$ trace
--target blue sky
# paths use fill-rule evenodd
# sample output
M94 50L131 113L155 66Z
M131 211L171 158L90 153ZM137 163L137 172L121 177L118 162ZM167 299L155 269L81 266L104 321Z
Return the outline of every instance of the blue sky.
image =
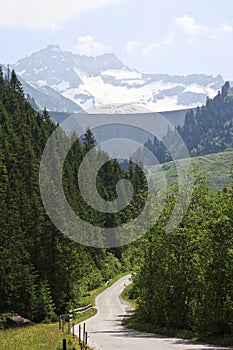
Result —
M195 73L222 74L225 80L233 80L233 0L214 1L204 0L106 0L41 0L37 1L27 0L0 0L0 63L15 63L18 59L26 56L51 44L59 44L62 49L81 54L92 55L98 55L107 52L114 52L125 64L142 72L147 73L190 74Z

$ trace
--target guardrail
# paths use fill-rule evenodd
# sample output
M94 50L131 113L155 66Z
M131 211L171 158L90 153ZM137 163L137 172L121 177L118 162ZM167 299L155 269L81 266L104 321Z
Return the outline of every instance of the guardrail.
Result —
M72 310L73 312L78 313L86 312L87 311L93 307L92 304L89 304L89 305L79 308Z
M86 312L92 308L93 308L92 304L89 304L89 305L75 309L71 310L66 314L59 315L59 329L61 329L63 333L64 331L66 322L68 325L68 334L70 334L72 328L72 334L75 338L74 329L75 324L73 323L74 317L75 312L76 314ZM87 339L88 337L85 326L85 323L83 323L83 329L82 331L82 327L79 323L79 337L78 335L80 348L82 350L86 350L87 348ZM67 350L67 346L66 339L63 339L63 350Z
M74 318L74 314L77 313L75 314L86 312L92 308L93 308L92 304L89 304L89 305L75 309L71 310L69 310L68 314L65 314L59 315L59 329L61 329L64 333L64 328L66 323L68 323L68 334L72 333L71 332L71 324ZM73 323L72 326L74 326Z

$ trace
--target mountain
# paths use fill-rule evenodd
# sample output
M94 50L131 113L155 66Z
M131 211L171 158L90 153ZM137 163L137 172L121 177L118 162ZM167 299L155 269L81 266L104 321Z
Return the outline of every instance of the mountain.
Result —
M50 111L59 112L61 111L65 113L69 112L74 113L80 113L80 112L84 113L84 110L77 104L69 99L65 97L55 90L48 86L43 86L26 82L22 77L19 77L20 81L22 85L28 100L33 103L32 104L35 109L42 110L46 107ZM5 75L7 75L7 68L3 65L0 64Z
M23 88L27 95L34 98L34 99L39 110L46 108L50 111L60 112L59 111L67 112L71 111L76 113L85 112L82 108L74 102L69 99L50 87L46 86L35 85L27 83L24 79L20 78Z
M53 94L58 100L60 96L67 99L61 101L59 105L55 107L56 111L73 113L77 111L78 105L90 113L134 113L150 111L158 112L162 111L177 110L194 107L204 104L207 97L214 97L223 84L223 78L219 75L215 77L202 74L193 74L186 76L170 76L166 74L144 74L128 67L121 62L113 53L109 53L96 57L91 57L83 56L64 51L58 45L51 45L46 48L32 54L31 56L21 59L10 68L14 68L19 76L30 84L30 89L24 86L26 93L33 88L49 97ZM40 99L31 91L32 96L34 97L36 102ZM54 109L53 106L46 106L50 110ZM73 102L68 106L68 100Z
M206 105L199 107L195 110L193 109L187 112L185 116L184 125L177 125L177 130L184 142L189 152L192 157L233 150L233 88L231 88L229 82L226 82L218 93L213 99L207 98ZM162 140L163 141L154 138L154 141L148 140L146 147L150 149L158 158L161 163L171 160L171 156L167 151L164 145L170 140L172 149L177 149L180 147L179 140L172 136L172 132L168 131Z
M60 112L61 111L66 112L79 113L84 111L80 106L71 100L60 94L60 93L48 86L43 86L34 84L27 83L24 79L20 78L23 88L27 95L34 98L38 109L42 110L46 107L50 111Z

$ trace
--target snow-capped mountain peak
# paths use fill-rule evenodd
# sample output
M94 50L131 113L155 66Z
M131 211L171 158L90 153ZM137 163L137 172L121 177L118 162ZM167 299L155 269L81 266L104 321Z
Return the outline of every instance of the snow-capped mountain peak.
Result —
M114 113L114 105L118 105L118 114L119 112L119 104L126 106L138 106L145 107L149 110L154 111L174 110L195 107L196 105L205 103L206 97L213 97L224 83L223 78L219 75L215 77L202 74L193 74L186 76L170 76L166 74L144 74L130 68L123 64L114 53L107 53L97 57L78 55L71 52L64 51L57 45L49 45L48 47L32 54L31 56L19 60L13 67L20 76L36 89L51 92L46 86L51 88L64 97L81 106L84 110L93 111L102 106L110 106L108 112ZM135 110L130 107L129 110Z

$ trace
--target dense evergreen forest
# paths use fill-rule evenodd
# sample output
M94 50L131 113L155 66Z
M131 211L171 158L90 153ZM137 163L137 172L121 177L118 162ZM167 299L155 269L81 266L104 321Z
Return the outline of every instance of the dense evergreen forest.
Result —
M214 99L207 98L206 105L198 108L195 110L191 110L186 113L184 125L177 127L177 130L183 139L187 147L191 157L204 155L214 153L222 152L233 148L233 90L227 81ZM162 142L155 138L153 141L149 140L146 145L155 155L161 163L162 163L172 160L170 155L165 148ZM172 139L171 131L169 129L167 134L164 138ZM175 143L172 147L176 147Z
M208 334L233 334L233 183L218 192L210 191L203 176L196 173L191 205L179 226L171 232L166 232L166 226L175 203L178 190L176 184L171 185L171 190L167 192L162 213L156 223L145 236L124 248L101 249L86 247L71 240L56 229L48 217L41 201L39 187L39 169L41 156L47 141L57 126L52 122L46 110L41 114L33 109L26 99L20 83L14 71L5 78L0 69L0 195L1 199L0 216L0 313L16 312L35 321L50 320L72 307L79 305L80 300L89 290L98 286L124 269L130 268L136 271L132 293L138 300L137 316L140 321L163 327L190 329ZM71 206L83 219L107 227L114 227L131 219L139 213L147 196L147 187L144 176L139 168L130 161L124 168L115 160L108 160L108 154L101 154L107 161L99 173L97 184L99 192L106 200L113 200L116 196L116 184L122 177L132 181L135 191L134 199L130 207L116 215L97 213L82 201L77 184L77 170L84 156L96 144L91 131L87 129L82 142L76 141L66 158L63 170L63 178L64 190ZM195 115L191 112L187 114L185 124L179 131L186 140L192 155L232 148L232 121L233 105L230 86L226 84L219 95L214 100L208 100L206 106L198 109ZM149 209L156 213L156 200L154 206ZM62 137L69 137L60 130ZM185 198L186 189L182 189Z
M0 218L0 313L15 312L34 321L49 320L53 318L55 314L63 313L73 306L77 306L81 297L90 290L98 286L124 269L126 265L123 252L120 248L112 250L89 248L74 242L57 230L46 214L40 197L39 184L39 168L41 156L48 139L56 127L50 118L46 110L41 114L33 109L26 99L21 85L14 71L8 72L8 76L4 77L2 70L0 70L0 195L1 199ZM66 158L63 171L64 190L71 205L84 219L97 222L105 227L114 225L115 221L125 220L124 215L119 218L100 215L96 217L89 207L82 202L77 187L77 170L83 156L96 144L91 131L87 130L82 144L77 140ZM127 171L123 170L117 161L109 160L100 172L98 179L98 189L106 199L116 198L115 185L121 178L130 178L140 190L140 173L135 165L130 163ZM61 129L61 134L63 138L67 137Z

